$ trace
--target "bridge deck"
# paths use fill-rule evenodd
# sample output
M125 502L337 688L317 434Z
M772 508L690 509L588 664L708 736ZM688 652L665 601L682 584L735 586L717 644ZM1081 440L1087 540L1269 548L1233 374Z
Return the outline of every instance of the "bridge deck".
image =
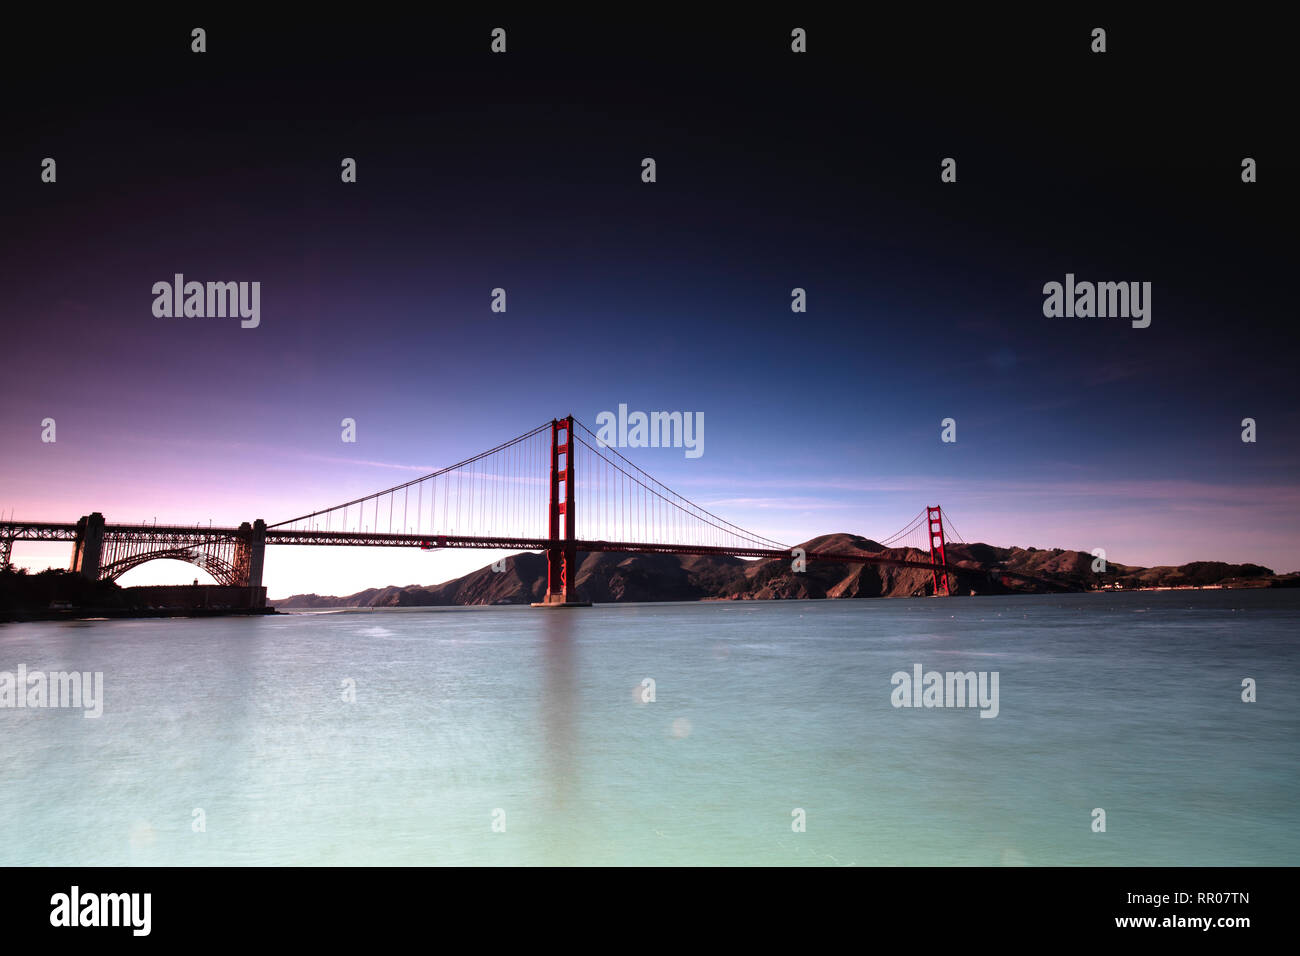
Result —
M495 537L286 530L273 527L265 532L265 544L271 545L374 547L413 547L425 550L464 549L543 551L574 546L578 551L732 556L746 558L794 559L794 550L613 541L579 540L571 543L561 539L518 537ZM104 536L174 543L185 540L197 543L238 538L242 533L240 528L191 526L104 524ZM0 538L15 541L76 541L77 524L19 521L0 522ZM806 553L807 560L829 562L874 564L942 571L946 566L894 557L884 553L838 552L814 552Z

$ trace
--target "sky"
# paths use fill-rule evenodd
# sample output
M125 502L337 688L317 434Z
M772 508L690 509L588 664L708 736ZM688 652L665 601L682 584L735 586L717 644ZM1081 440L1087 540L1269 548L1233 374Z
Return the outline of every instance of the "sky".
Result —
M1216 559L1300 571L1300 468L1290 191L1295 161L1282 151L1282 61L1242 30L1108 19L1108 52L1090 53L1091 20L841 23L792 15L729 21L650 19L635 35L594 22L483 19L282 27L256 21L208 21L207 53L192 53L188 19L117 33L107 22L32 22L5 77L24 91L7 104L0 154L0 340L6 360L0 419L0 510L27 519L69 521L98 510L111 522L271 523L405 481L570 413L591 425L607 409L702 413L706 440L698 459L678 449L623 449L646 472L735 523L788 544L840 530L883 539L928 504L942 504L966 541L1106 551L1110 560L1139 566ZM270 548L264 581L272 596L443 581L493 561L494 553ZM179 273L189 280L260 282L260 319L155 316L153 286ZM1151 320L1044 316L1044 284L1076 280L1151 282ZM190 565L155 561L123 576L123 585L205 579ZM17 564L67 566L66 545L17 544ZM808 30L808 53L790 52L790 29ZM507 53L490 53L492 27L507 29ZM1257 160L1258 182L1241 182L1242 157ZM57 182L41 182L42 158L56 159ZM343 158L356 159L357 182L340 181ZM940 181L943 158L956 159L957 182ZM490 310L494 288L506 289L506 312ZM806 290L806 312L792 312L792 289ZM342 442L342 419L356 420L356 442ZM655 158L656 182L642 182L643 158ZM1243 418L1256 420L1256 442L1242 442Z

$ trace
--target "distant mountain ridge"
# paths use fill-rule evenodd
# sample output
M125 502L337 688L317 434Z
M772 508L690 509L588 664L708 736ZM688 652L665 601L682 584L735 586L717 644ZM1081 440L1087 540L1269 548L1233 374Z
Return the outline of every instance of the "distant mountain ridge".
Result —
M915 597L933 594L933 576L929 570L843 562L808 561L806 572L795 574L787 560L769 559L750 561L728 556L579 552L575 588L584 599L597 603L718 600L763 600L812 598ZM958 567L951 592L958 595L1087 591L1105 588L1300 586L1300 574L1280 575L1261 565L1201 561L1178 566L1145 568L1108 563L1105 573L1093 573L1093 555L1077 551L950 543L946 547L949 565ZM370 588L345 596L301 594L270 602L285 609L529 604L542 599L546 585L546 562L543 554L526 552L506 557L503 572L488 566L438 585ZM929 561L929 553L910 548L888 549L859 535L836 533L817 537L800 545L806 552L877 553L903 560Z

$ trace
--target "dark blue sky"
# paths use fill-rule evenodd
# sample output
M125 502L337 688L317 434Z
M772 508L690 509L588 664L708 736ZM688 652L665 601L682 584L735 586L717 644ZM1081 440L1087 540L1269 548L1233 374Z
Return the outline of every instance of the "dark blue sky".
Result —
M641 466L741 524L788 542L843 529L883 538L929 502L949 507L966 537L1007 544L1107 549L1114 561L1147 564L1218 558L1298 568L1293 250L1280 62L1260 34L1110 20L836 23L793 15L724 23L597 25L500 19L318 29L253 22L167 22L110 34L48 21L24 32L25 56L5 67L13 89L3 150L5 402L0 413L0 507L62 520L96 509L121 520L274 520L410 478L570 412L590 423L606 408L703 412L706 454L688 462L677 449L641 452ZM1135 330L1122 318L1044 318L1042 286L1070 272L1080 279L1152 282L1152 326ZM153 317L151 286L179 272L194 280L260 280L262 321ZM1089 29L1108 25L1110 52L1088 53ZM789 53L790 27L809 29L809 53ZM507 28L509 53L487 53L491 27ZM208 27L208 53L188 52L193 25ZM1259 183L1240 182L1241 157L1259 160ZM358 420L358 444L339 442L341 418ZM42 157L58 159L58 183L39 182ZM357 158L358 183L338 181L343 156ZM335 586L391 583L354 570ZM940 183L939 162L957 158L958 183ZM58 421L57 445L39 442L44 417ZM957 443L939 442L942 418L957 419ZM807 289L807 314L789 311L793 287ZM492 288L506 288L508 312L489 311ZM1258 419L1258 443L1239 440L1246 416ZM640 182L644 156L657 159L658 182ZM407 579L437 578L417 562Z

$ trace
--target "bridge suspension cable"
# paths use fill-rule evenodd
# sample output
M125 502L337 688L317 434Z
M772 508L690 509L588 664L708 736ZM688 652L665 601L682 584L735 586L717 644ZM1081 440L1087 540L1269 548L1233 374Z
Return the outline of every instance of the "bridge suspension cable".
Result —
M268 530L275 529L426 535L448 534L491 536L494 531L539 538L546 537L546 484L550 450L550 421L491 449L408 482L268 526Z
M879 542L882 546L887 548L897 546L903 547L908 546L914 546L911 539L918 536L916 532L920 531L926 520L927 514L923 508L918 514L914 516L902 530Z
M574 435L579 448L576 466L578 531L582 538L618 542L789 551L789 546L740 527L695 504L639 468L613 447L602 442L588 426L575 418L574 422L580 432Z
M109 525L98 511L71 525L0 520L0 568L8 568L15 540L65 540L74 542L73 569L92 579L111 579L140 564L159 558L177 558L199 564L228 586L251 588L251 606L261 607L265 597L261 582L265 545L306 545L537 550L546 552L547 570L544 606L575 606L580 551L713 555L784 560L794 556L792 547L738 526L687 499L641 469L584 424L570 417L551 421L457 463L385 489L267 526L261 519L232 528ZM814 550L805 555L811 560L866 563L932 570L935 594L949 594L949 571L945 551L945 523L956 540L965 542L938 505L924 510L881 543L882 552Z
M646 550L685 553L726 553L766 558L793 551L791 546L739 526L698 505L647 473L581 421L573 419L573 435L564 438L564 419L546 423L462 461L391 487L267 526L271 542L404 544L443 547L547 548L552 536L552 507L558 511L561 525L572 520L574 527L555 534L597 550ZM922 509L899 531L879 542L883 549L912 549L932 553L927 509ZM563 504L571 489L557 490L559 504L552 505L553 482L561 488L572 473L572 510ZM572 454L572 470L565 458Z

